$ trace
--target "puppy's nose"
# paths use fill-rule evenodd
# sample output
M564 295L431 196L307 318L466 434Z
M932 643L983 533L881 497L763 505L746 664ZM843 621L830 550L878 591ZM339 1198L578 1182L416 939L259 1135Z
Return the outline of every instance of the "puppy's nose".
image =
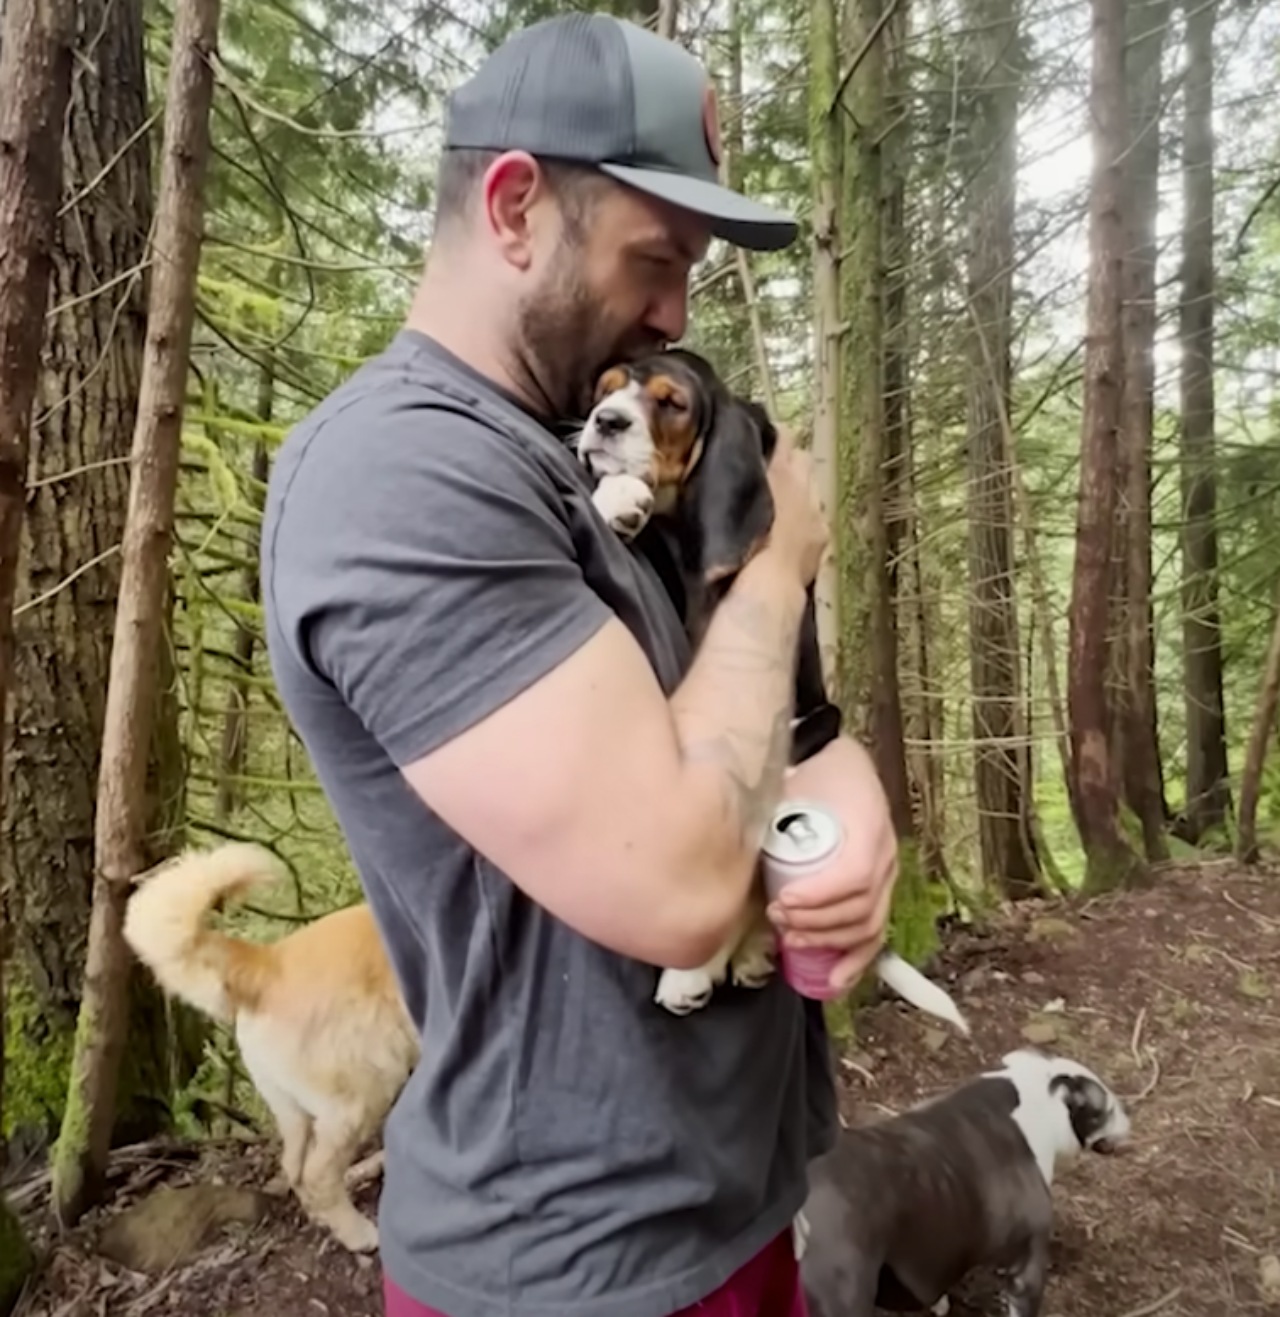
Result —
M606 407L596 412L594 418L594 425L598 433L603 437L607 437L622 433L631 426L631 417L624 411L614 408Z

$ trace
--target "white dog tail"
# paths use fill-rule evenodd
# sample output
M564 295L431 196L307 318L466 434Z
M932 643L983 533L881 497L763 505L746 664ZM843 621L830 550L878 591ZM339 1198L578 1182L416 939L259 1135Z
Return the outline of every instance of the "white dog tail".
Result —
M876 960L874 968L879 979L908 1002L923 1011L952 1024L967 1038L971 1029L949 994L894 952L885 949Z
M220 902L258 884L277 881L284 876L284 867L272 853L257 845L234 843L205 852L192 851L142 877L126 908L123 935L137 957L152 971L163 990L221 1021L232 1022L239 1008L253 1005L270 973L271 947L227 936L207 926L207 913Z

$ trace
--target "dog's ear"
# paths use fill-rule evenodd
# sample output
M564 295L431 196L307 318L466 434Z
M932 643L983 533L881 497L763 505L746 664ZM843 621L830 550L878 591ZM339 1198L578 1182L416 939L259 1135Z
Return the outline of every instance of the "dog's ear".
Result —
M722 393L705 437L703 449L684 492L699 540L695 553L702 586L711 587L739 572L764 542L772 525L774 506L767 473L767 462L776 443L776 432L764 408Z

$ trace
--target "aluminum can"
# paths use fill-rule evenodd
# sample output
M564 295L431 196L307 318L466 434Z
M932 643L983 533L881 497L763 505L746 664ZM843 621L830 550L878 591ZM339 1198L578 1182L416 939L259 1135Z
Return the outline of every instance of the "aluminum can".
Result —
M844 846L845 835L841 823L831 811L811 801L787 800L780 803L770 819L761 850L763 875L766 892L771 902L792 882L809 877L824 870ZM779 965L784 978L800 995L817 1000L830 1000L842 994L828 982L831 972L845 954L838 949L818 947L790 948L783 941L779 948Z

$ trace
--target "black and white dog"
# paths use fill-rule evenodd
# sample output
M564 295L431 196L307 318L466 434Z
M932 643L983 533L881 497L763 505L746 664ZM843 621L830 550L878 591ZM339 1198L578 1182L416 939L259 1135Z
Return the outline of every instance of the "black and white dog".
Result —
M1131 1123L1119 1099L1094 1072L1071 1060L1024 1048L1004 1056L1000 1070L987 1072L896 1117L840 1132L835 1147L810 1166L810 1193L798 1224L797 1245L811 1317L872 1317L876 1307L901 1312L947 1312L949 1292L975 1267L991 1266L1006 1276L1007 1317L1039 1317L1045 1287L1052 1220L1052 1189L1055 1167L1084 1149L1113 1153L1127 1139Z

